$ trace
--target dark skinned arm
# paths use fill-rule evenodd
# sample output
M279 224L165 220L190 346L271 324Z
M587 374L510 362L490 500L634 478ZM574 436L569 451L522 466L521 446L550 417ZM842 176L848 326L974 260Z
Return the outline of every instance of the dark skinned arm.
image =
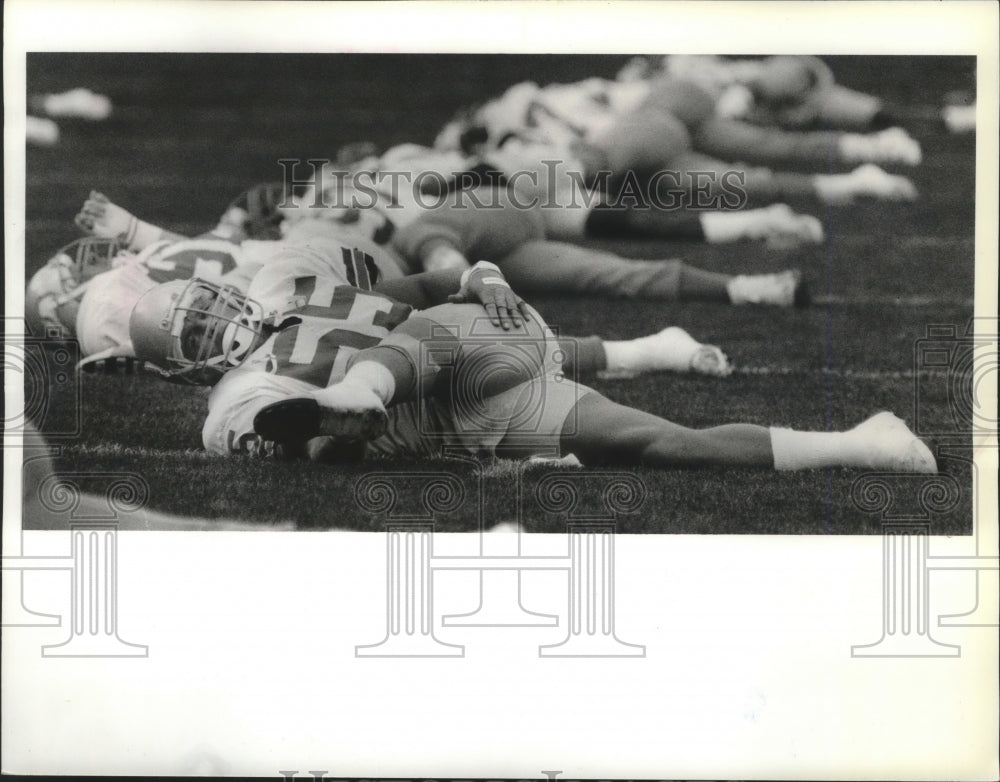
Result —
M377 284L374 290L419 309L446 303L476 302L483 306L492 324L505 330L521 327L522 320L530 317L530 311L525 302L513 292L496 266L480 262L470 270L446 270L422 273ZM466 285L462 285L463 273L466 277Z

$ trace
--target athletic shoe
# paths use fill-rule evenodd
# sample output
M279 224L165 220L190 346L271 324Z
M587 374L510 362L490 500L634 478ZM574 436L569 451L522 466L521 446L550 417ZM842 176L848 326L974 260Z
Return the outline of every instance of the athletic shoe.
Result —
M890 200L915 200L917 196L916 188L910 180L905 177L889 174L876 165L868 163L859 167L847 175L850 186L850 193L854 196L866 196Z
M750 304L770 305L784 307L802 307L808 305L810 298L808 290L801 278L801 272L797 270L788 270L774 274L750 275L739 275L730 280L727 287L731 302L735 305Z
M254 419L254 429L263 439L278 442L303 442L319 436L329 436L342 441L369 441L383 434L387 426L387 415L381 400L369 389L354 384L340 383L310 396L292 397L267 405L258 412Z
M926 444L910 431L906 423L890 412L884 411L873 416L851 430L851 434L867 445L871 458L870 467L876 469L888 469L911 473L936 474L938 470L934 456Z

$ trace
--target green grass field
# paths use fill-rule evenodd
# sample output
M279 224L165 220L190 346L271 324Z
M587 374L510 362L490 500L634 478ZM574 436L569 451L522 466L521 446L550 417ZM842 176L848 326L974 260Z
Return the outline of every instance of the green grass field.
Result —
M923 145L924 163L909 173L921 196L914 204L863 203L834 208L792 204L823 219L827 243L801 251L774 251L754 244L720 247L649 241L594 242L598 246L635 258L682 257L700 267L734 273L800 267L813 292L814 306L796 311L546 297L531 301L563 333L633 338L673 323L726 350L738 371L726 381L657 375L626 381L596 381L591 384L611 398L695 427L734 420L815 429L846 429L880 409L891 409L912 425L917 413L942 422L951 414L947 373L915 373L915 352L929 325L952 324L962 331L973 314L975 137L948 135L937 116L946 94L974 86L975 58L839 57L831 61L840 82L896 101L902 108L910 131ZM454 111L526 78L542 83L612 75L627 57L101 55L32 54L28 58L28 93L59 91L82 85L112 97L115 111L105 123L62 120L62 140L56 147L27 149L26 271L29 275L60 245L78 236L71 219L92 187L153 222L189 235L209 229L230 199L252 182L280 178L279 158L329 157L344 143L367 139L384 146L407 141L427 143ZM492 522L513 519L518 512L509 486L520 474L526 499L546 469L503 462L481 469L456 461L429 464L370 462L348 468L208 457L199 447L205 391L168 386L148 376L84 373L52 390L38 427L53 435L80 427L79 436L52 439L61 448L58 467L74 471L130 471L145 476L152 509L204 517L235 518L266 524L290 520L304 528L381 529L382 520L363 511L353 500L356 481L370 471L452 471L483 497ZM736 470L658 472L633 470L647 488L644 507L619 519L620 532L816 534L878 533L881 520L856 508L850 492L861 471L837 470L789 474ZM938 460L942 472L955 478L963 492L958 508L933 518L934 533L971 533L971 467L958 453ZM521 521L529 530L562 531L566 518L544 512L528 501ZM441 530L476 529L480 522L472 500L437 521Z

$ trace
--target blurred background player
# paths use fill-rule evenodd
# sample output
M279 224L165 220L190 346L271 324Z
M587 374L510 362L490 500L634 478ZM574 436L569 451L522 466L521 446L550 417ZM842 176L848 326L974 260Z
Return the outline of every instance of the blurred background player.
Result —
M884 130L902 124L896 112L882 99L836 83L832 69L819 57L799 55L783 55L760 58L726 58L714 55L667 55L660 63L664 71L674 77L694 81L715 96L717 113L756 124L793 128L826 128L854 131ZM657 64L643 57L626 65L625 78L647 78L657 69Z
M916 165L922 159L919 144L898 127L868 136L837 131L789 132L717 116L714 95L695 82L661 74L645 81L624 83L598 79L541 88L530 82L520 83L471 115L463 132L448 128L438 138L438 145L476 153L510 177L529 170L536 195L556 193L557 203L571 203L581 181L603 191L611 204L646 193L646 203L680 199L681 206L718 207L734 194L736 178L750 205L799 197L815 198L825 203L845 203L859 196L911 200L917 195L910 180L886 174L874 162ZM825 173L813 175L752 166L812 165ZM827 174L830 165L852 165L865 164L849 174ZM705 204L696 201L701 189L705 191ZM475 122L485 132L477 137Z
M677 260L649 261L626 259L608 252L545 240L539 210L518 208L503 191L483 187L452 194L454 199L438 208L407 213L406 208L394 209L389 203L356 208L353 203L371 203L370 189L354 194L350 180L340 179L339 191L320 203L341 205L312 209L316 195L305 194L295 199L298 206L280 211L276 197L251 199L259 210L244 217L241 223L249 232L259 225L264 235L273 236L273 214L283 214L282 231L287 242L306 243L322 236L350 242L372 243L383 248L377 256L394 258L396 268L406 273L452 267L468 268L471 260L485 260L498 264L513 286L526 293L585 294L670 301L703 301L733 304L761 304L787 307L808 304L808 292L797 270L761 275L729 275L701 270ZM101 236L114 236L138 218L103 197L86 200L76 221L83 229ZM393 269L393 262L379 261L384 273ZM151 236L163 230L151 225L147 231ZM265 184L250 190L273 189ZM259 252L267 252L267 244L261 244ZM231 209L221 222L231 219Z
M785 203L757 209L742 208L745 195L735 182L725 209L710 204L694 208L678 195L655 206L643 191L636 199L621 199L615 204L587 183L572 146L554 145L544 134L523 132L519 139L532 141L525 160L508 160L503 153L486 149L488 134L485 128L472 128L459 149L400 144L379 154L373 145L360 142L342 148L337 161L323 167L296 201L307 206L316 203L316 194L339 196L339 188L349 185L351 177L370 177L380 181L374 192L395 211L392 219L403 225L430 204L447 205L446 196L464 189L493 188L509 194L521 210L539 212L546 238L577 241L589 238L615 237L699 241L715 244L764 240L770 245L784 248L823 242L822 224L813 216L794 213ZM500 208L495 197L487 201L493 209Z

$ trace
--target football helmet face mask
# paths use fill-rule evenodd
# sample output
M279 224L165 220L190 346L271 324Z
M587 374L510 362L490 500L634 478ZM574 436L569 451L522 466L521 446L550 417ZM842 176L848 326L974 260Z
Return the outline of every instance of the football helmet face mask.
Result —
M75 336L77 315L80 301L90 281L99 274L110 270L125 251L125 246L115 239L84 237L62 247L33 275L26 288L25 303L25 313L29 328L35 336L43 337L52 334L64 338Z
M165 379L199 385L213 385L229 370L240 366L263 341L263 310L260 304L243 296L234 288L197 279L177 280L158 285L140 298L131 314L129 330L137 358L145 361Z

